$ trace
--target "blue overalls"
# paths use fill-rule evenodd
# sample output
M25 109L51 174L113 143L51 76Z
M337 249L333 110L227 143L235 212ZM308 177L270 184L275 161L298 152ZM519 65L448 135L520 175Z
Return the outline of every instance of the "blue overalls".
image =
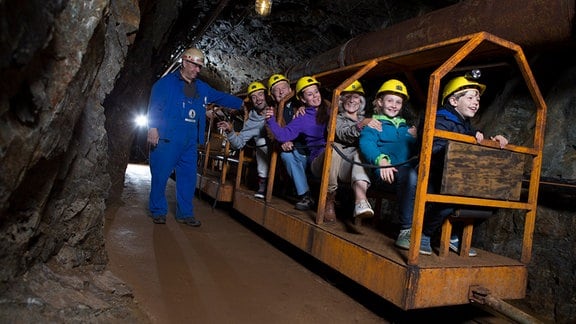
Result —
M151 189L149 199L149 209L153 217L166 215L168 211L167 201L165 193L166 185L172 171L176 173L176 188L177 208L175 218L180 219L194 218L193 202L192 202L196 185L197 171L197 144L203 142L206 123L205 103L213 103L230 108L239 109L242 105L242 99L216 90L200 80L196 80L196 95L192 97L186 97L183 90L185 83L178 70L169 74L155 83L152 89L148 112L149 128L158 128L160 139L158 145L150 150Z

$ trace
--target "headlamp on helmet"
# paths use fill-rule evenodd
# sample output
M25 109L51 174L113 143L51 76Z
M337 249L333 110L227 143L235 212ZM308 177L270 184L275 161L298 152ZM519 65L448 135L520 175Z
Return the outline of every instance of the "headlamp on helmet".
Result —
M442 104L444 104L446 99L453 94L459 91L467 89L474 89L478 90L480 95L482 95L486 88L485 84L481 84L474 80L474 74L476 74L478 79L480 73L477 69L477 73L471 72L471 74L466 76L461 76L451 79L446 85L443 90L442 97Z
M181 56L182 60L187 60L193 62L193 63L202 66L203 68L205 64L204 59L205 61L204 54L199 49L195 48L189 48L185 50Z

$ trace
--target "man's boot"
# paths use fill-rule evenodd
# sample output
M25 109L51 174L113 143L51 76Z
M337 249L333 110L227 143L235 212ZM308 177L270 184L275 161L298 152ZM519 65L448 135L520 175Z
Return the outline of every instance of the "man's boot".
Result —
M335 221L336 217L336 215L334 205L336 193L336 191L333 192L329 193L328 192L327 196L324 213L324 221L327 222L331 222Z

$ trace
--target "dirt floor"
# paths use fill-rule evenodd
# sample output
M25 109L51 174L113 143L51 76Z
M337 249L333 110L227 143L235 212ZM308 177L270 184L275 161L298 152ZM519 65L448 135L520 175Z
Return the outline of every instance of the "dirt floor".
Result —
M196 216L203 224L197 229L174 221L175 200L174 181L170 180L167 189L168 200L171 209L165 225L154 224L146 212L150 182L148 165L128 165L122 204L107 210L105 226L106 246L109 257L108 271L129 286L139 307L152 323L420 323L434 321L457 323L510 323L501 318L469 305L404 312L366 289L358 285L240 215L233 212L229 206L221 204L213 208L211 201L196 197L194 201Z
M150 183L148 166L130 165L127 171L123 200L124 204L108 213L106 223L106 244L110 259L109 269L132 288L136 300L153 323L371 323L381 323L385 320L293 259L246 226L227 210L220 208L212 209L210 202L198 199L194 201L197 219L202 221L202 227L194 228L174 222L172 210L165 225L155 225L147 215L147 197ZM171 208L175 205L174 182L170 179L167 191Z

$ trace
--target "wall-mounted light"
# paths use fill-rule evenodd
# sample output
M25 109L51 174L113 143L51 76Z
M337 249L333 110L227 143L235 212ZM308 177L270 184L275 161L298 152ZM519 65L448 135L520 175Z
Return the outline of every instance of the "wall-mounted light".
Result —
M144 128L148 126L148 120L146 115L139 115L134 119L134 123L135 123L137 127L142 128Z
M255 0L255 10L259 15L263 16L267 16L270 14L272 5L272 0Z

